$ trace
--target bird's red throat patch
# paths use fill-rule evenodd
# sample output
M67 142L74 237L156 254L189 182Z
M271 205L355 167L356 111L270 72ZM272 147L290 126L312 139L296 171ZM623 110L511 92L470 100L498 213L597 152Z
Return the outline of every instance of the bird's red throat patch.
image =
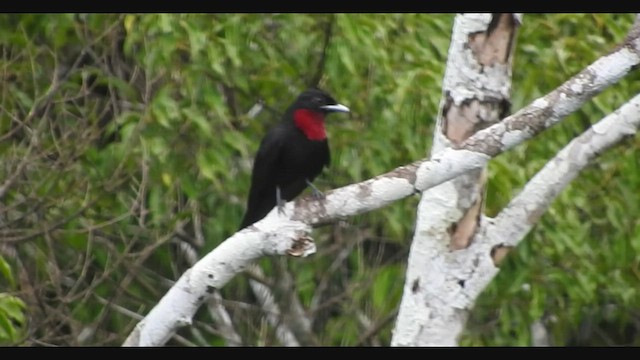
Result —
M299 109L294 112L294 123L306 136L310 140L318 141L326 139L326 132L324 124L324 115L321 113L306 109Z

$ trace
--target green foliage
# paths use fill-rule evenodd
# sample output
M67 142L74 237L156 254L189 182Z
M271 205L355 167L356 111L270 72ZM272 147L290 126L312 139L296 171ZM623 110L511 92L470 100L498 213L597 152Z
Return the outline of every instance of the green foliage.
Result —
M5 293L0 293L0 344L6 345L18 343L25 335L26 326L25 305L23 301L17 297L9 295Z
M428 155L439 99L454 14L149 14L140 15L0 14L0 74L4 86L0 90L0 180L19 173L0 206L0 232L16 250L15 261L0 262L3 276L18 268L25 276L15 281L30 313L29 334L23 344L120 345L136 323L126 310L145 315L190 264L183 248L188 247L201 256L236 231L244 209L253 156L263 135L299 91L317 83L352 109L351 117L329 118L327 126L332 150L332 165L316 182L321 189L330 189L370 178ZM588 343L587 329L625 329L638 320L638 253L640 249L638 143L634 138L604 154L563 193L520 247L507 259L498 277L480 298L462 343L470 345L530 345L530 324L542 318L557 344ZM285 273L293 275L292 287L303 306L314 317L312 345L388 345L404 282L404 266L411 241L417 196L382 209L313 231L319 252L311 258L288 261L285 266L270 258L259 262L267 280L277 284ZM622 40L634 17L629 14L574 14L526 15L518 38L513 75L512 110L516 110L554 88ZM633 74L603 93L554 129L498 158L490 164L487 215L494 215L569 140L640 91L638 74ZM245 277L239 276L220 291L245 345L280 345L257 304ZM215 321L203 310L192 327L179 334L196 345L225 345ZM0 329L18 329L25 324L22 305L0 298L13 322L0 320ZM23 339L19 332L6 331L12 344ZM250 117L250 110L263 101L263 110ZM630 343L623 337L607 341L617 344Z
M27 323L25 311L25 303L18 297L5 292L0 292L0 345L12 345L20 342L25 335ZM0 280L4 280L10 288L15 288L15 281L10 266L4 258L0 255Z

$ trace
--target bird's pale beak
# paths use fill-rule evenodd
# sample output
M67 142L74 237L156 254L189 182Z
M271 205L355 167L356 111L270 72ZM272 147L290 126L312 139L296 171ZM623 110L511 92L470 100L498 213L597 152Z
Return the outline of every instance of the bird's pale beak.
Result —
M343 105L339 104L334 104L336 105L329 105L321 106L321 109L331 112L350 112L349 108Z

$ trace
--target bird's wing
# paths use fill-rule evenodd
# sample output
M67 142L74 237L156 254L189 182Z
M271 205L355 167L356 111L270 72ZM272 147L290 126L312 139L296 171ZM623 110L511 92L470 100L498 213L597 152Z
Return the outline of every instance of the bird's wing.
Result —
M329 167L331 159L330 151L328 143L328 139L326 142L325 140L326 152L326 156L325 167Z
M276 178L282 156L283 146L282 137L277 134L280 130L274 127L274 130L269 132L262 140L254 161L250 190L247 209L241 228L262 218L276 205Z
M254 161L253 174L253 180L267 181L265 179L276 179L275 173L278 171L282 155L285 137L278 135L280 128L276 127L265 136L262 141Z

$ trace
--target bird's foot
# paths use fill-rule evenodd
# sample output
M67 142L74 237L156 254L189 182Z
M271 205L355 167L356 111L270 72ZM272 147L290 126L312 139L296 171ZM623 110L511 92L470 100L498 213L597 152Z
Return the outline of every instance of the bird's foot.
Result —
M281 196L281 192L279 187L276 187L276 201L279 215L285 215L284 208L286 202Z
M307 179L308 180L305 180L308 186L310 186L312 190L312 196L316 199L324 199L325 197L324 193L318 189Z
M286 202L282 200L283 201L281 201L277 203L278 213L280 215L285 215L284 207Z

